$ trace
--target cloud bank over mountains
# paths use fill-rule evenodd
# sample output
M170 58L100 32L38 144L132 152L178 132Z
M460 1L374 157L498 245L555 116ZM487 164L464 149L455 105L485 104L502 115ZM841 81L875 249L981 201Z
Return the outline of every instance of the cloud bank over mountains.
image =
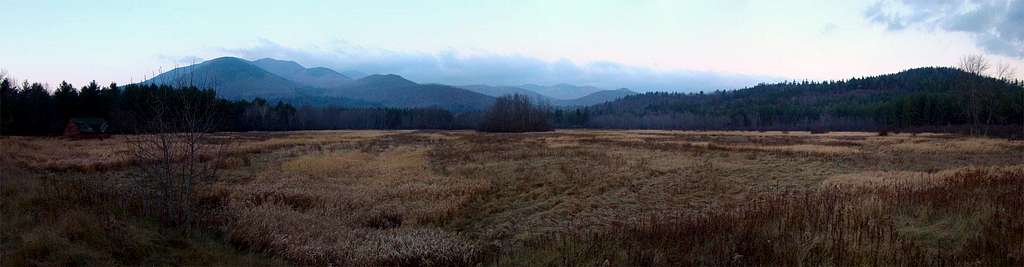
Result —
M979 47L990 53L1011 57L1024 59L1024 0L956 1L910 0L889 0L877 2L865 11L864 16L870 21L884 25L888 30L897 31L912 27L919 27L930 30L939 30L968 33L972 36Z
M665 71L610 62L597 62L581 64L565 59L550 61L522 55L506 55L490 53L469 53L453 50L447 50L436 53L403 52L368 48L344 44L331 47L297 48L287 47L268 40L260 40L255 46L238 49L226 49L222 52L245 58L255 59L268 57L296 61L308 67L324 66L341 72L356 71L371 74L399 74L411 80L424 83L439 83L453 85L470 85L474 84L503 85L539 84L544 85L564 84L585 85L611 89L629 88L635 91L670 91L691 92L703 90L736 89L761 83L783 80L777 77L759 76L701 71Z

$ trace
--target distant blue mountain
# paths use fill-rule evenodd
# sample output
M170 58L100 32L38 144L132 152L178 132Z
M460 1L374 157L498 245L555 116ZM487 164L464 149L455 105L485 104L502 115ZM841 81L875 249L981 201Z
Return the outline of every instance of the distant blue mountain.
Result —
M195 85L201 87L214 88L220 96L233 99L249 99L257 97L280 100L298 104L358 106L411 107L435 107L458 111L483 110L495 101L493 97L460 88L435 84L418 84L395 74L379 75L371 75L355 80L328 68L306 68L295 62L267 58L253 61L232 57L223 57L201 63L168 71L144 82L144 83L178 85ZM326 98L321 101L315 98Z
M235 99L261 97L267 98L286 97L296 95L296 90L307 86L274 74L254 65L243 59L232 57L221 57L185 67L180 67L163 73L143 82L147 84L162 84L178 86L186 86L191 85L204 88L214 88L221 97Z
M356 70L345 70L347 71L343 71L340 73L352 79L359 79L364 77L369 76L369 74Z
M530 97L531 99L543 101L550 101L551 98L533 91L519 87L511 86L500 86L478 85L468 85L459 87L472 91L491 96L496 97L515 94L524 95Z
M570 100L556 100L552 103L559 106L589 106L617 100L626 96L638 94L639 93L624 88L613 90L606 90L595 92L579 98Z
M559 95L566 96L579 94L582 91L591 92L581 97L569 99L560 99L545 95L531 90L513 86L498 86L476 85L461 86L461 88L496 97L506 95L518 94L527 96L539 102L546 102L558 106L587 106L615 100L629 95L638 94L635 92L625 88L614 90L605 90L594 87L583 87L567 85L562 84L550 87L545 87L545 91L562 89L565 90L576 90L580 88L585 88L580 91L567 92ZM534 85L532 88L538 88L543 86ZM595 89L599 91L592 91Z
M494 97L463 89L445 85L433 84L418 84L393 74L386 75L372 75L356 80L345 86L330 89L325 91L325 95L332 96L337 96L381 103L386 106L407 107L438 107L456 111L484 110L494 101Z
M311 68L306 68L295 62L268 58L265 58L250 62L254 65L274 74L303 85L320 88L329 88L342 86L353 80L342 74L328 68L321 67Z
M533 84L524 84L517 87L529 90L549 97L558 100L568 100L580 98L596 92L607 90L591 86L579 86L567 84L558 84L549 86L545 86Z

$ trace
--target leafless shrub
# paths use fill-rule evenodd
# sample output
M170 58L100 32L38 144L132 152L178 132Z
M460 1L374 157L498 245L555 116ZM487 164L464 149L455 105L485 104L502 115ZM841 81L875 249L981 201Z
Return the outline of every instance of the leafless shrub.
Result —
M216 126L215 99L202 94L180 92L154 98L156 103L150 103L152 115L145 118L136 118L136 135L130 137L128 141L129 148L126 155L139 165L133 179L132 189L142 196L144 212L157 217L169 224L183 226L187 229L192 222L191 209L196 185L210 181L216 177L217 166L212 158L217 156L223 152L226 142L214 142L210 137Z

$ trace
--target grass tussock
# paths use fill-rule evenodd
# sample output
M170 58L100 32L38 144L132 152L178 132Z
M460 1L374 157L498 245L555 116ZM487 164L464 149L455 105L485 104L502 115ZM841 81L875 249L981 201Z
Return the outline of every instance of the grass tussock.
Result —
M908 140L894 145L892 149L903 152L916 153L965 153L969 154L990 153L995 153L1024 148L1024 142L1018 142L1001 139L979 138L961 138L944 142L932 142L928 139L911 138Z
M41 169L55 171L72 171L91 172L102 171L121 167L131 164L122 155L128 151L127 139L123 137L116 137L104 139L95 139L76 141L68 139L51 137L16 137L6 136L0 138L0 161L6 165L32 169Z
M230 237L237 243L282 256L302 264L374 265L462 265L478 260L478 244L462 234L439 227L478 194L488 190L489 184L485 181L471 181L434 174L427 166L425 150L411 146L374 152L351 150L306 154L281 163L280 173L272 173L232 192L228 205L232 214L236 219L230 226Z
M799 144L801 145L781 146L765 146L761 149L768 151L780 151L787 152L804 153L814 155L839 156L844 155L853 155L861 152L858 148L846 146L823 145L809 144Z
M265 256L240 251L228 245L214 233L199 231L187 234L175 229L166 227L133 213L128 201L117 192L112 192L99 183L85 177L71 174L62 176L41 176L15 166L4 165L0 182L0 215L0 263L5 266L64 266L87 265L118 266L163 265L280 266L288 263Z
M854 173L835 175L822 181L822 187L873 187L897 185L919 187L930 187L943 185L942 181L946 180L951 176L957 175L958 173L971 171L973 167L961 167L933 172L907 171L870 171ZM1010 165L1012 166L990 167L993 171L1004 172L1020 172L1024 169L1024 165Z
M697 214L653 215L616 227L539 240L529 244L526 249L497 257L498 265L623 266L658 265L670 266L687 265L908 265L975 265L996 266L1017 265L1024 262L1024 229L1024 213L1019 207L1024 204L1024 168L1004 168L1000 169L965 169L946 175L929 187L898 183L880 187L840 188L834 187L795 193L779 193L760 196L741 206Z
M217 182L197 187L195 234L186 235L138 215L141 203L124 188L123 177L139 163L118 159L119 137L101 140L0 137L2 177L2 262L17 265L340 265L344 266L591 265L631 266L640 265L1020 265L1021 255L1021 233L1021 179L1024 142L927 134L877 136L873 133L622 131L561 130L554 132L511 134L422 131L334 131L217 134L217 142L231 143L224 155L210 159L221 171Z
M62 172L66 171L87 172L100 172L123 169L137 163L130 157L126 156L130 149L129 143L133 137L115 135L109 138L80 140L55 137L34 137L0 136L0 162L28 169ZM292 147L322 145L366 141L400 133L400 131L303 131L301 132L252 134L224 133L213 136L214 142L225 142L230 144L227 151L221 151L229 155L243 155L269 152ZM228 161L227 166L236 164Z

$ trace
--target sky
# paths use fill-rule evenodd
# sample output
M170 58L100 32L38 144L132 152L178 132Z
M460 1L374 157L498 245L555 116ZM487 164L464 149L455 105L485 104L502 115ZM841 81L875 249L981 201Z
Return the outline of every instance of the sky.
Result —
M270 57L298 62L308 67L325 66L341 71L392 73L423 83L513 85L530 83L546 85L564 83L646 91L686 91L737 88L763 82L786 80L828 80L883 74L924 66L954 66L963 55L978 54L986 56L993 64L1010 64L1024 79L1024 0L964 1L901 0L867 1L685 1L677 0L581 1L529 0L507 1L206 1L94 1L0 0L0 67L16 78L49 83L53 87L64 79L78 86L88 81L130 83L176 67L222 56L235 56L251 59Z

